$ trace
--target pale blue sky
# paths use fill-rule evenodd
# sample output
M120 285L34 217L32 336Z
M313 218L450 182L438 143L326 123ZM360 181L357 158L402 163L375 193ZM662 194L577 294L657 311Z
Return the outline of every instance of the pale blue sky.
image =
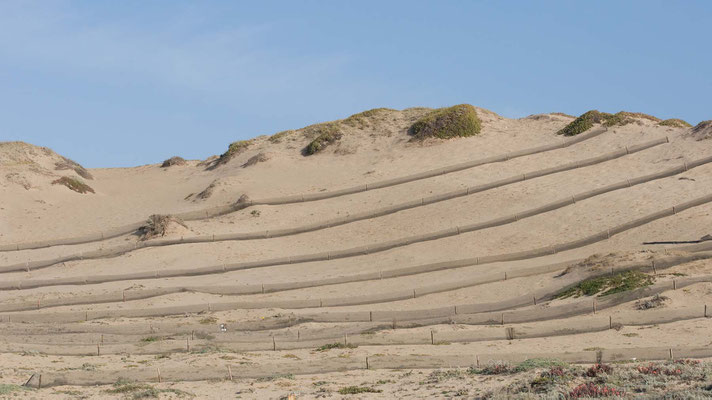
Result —
M224 152L229 142L344 117L363 110L378 107L443 106L464 103L485 107L509 118L558 111L577 115L594 108L610 112L622 110L645 112L664 118L682 118L694 124L712 117L712 30L712 2L704 1L311 1L37 1L0 1L0 140L21 140L51 148L89 167L129 166L157 162L174 155L197 159Z

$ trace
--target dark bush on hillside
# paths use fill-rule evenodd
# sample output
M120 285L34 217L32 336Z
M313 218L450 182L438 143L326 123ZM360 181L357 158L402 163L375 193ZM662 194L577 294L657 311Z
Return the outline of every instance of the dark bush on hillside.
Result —
M62 177L53 181L52 184L61 184L74 191L82 194L91 193L95 193L91 187L86 184L75 178L67 177Z
M462 104L446 108L436 109L427 114L415 122L409 129L409 133L415 139L435 138L446 139L457 137L465 137L477 135L481 130L481 122L474 107L468 104Z
M174 156L164 161L160 167L165 168L173 166L179 166L187 164L186 160L181 157L177 156Z
M139 233L141 236L141 240L147 240L152 238L165 236L167 230L172 223L175 223L187 228L186 224L179 218L171 215L164 215L154 214L148 218L145 225L139 228Z

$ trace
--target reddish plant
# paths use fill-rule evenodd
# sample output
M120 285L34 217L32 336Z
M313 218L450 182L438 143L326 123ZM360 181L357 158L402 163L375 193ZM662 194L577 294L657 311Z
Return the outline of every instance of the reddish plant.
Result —
M589 368L586 372L585 375L589 377L596 377L601 373L609 374L612 370L612 367L606 364L595 364Z
M622 396L626 393L614 388L603 385L602 386L598 386L593 383L589 382L580 385L576 387L570 392L568 397L572 399L584 398L591 397L595 398L606 397Z
M651 363L647 366L640 366L636 369L641 373L649 375L660 375L673 376L677 376L682 374L682 370L679 368L669 368Z

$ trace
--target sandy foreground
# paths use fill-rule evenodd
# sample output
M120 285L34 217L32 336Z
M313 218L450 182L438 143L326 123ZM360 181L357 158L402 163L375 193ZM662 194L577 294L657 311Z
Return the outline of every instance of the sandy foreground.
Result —
M220 240L131 249L109 257L87 257L54 263L54 259L143 242L137 232L91 242L0 252L0 269L45 260L41 267L0 272L0 392L2 398L302 398L468 398L566 394L586 380L576 366L541 392L520 389L553 368L546 364L519 373L474 374L480 356L546 355L635 349L698 349L702 358L712 356L712 242L703 239L712 233L712 202L704 202L577 247L530 257L403 273L402 269L467 258L488 257L548 247L584 238L712 194L712 162L687 169L687 164L712 155L709 141L696 141L688 128L665 127L647 118L635 118L633 123L608 128L606 132L570 146L387 187L315 201L250 206L222 216L170 223L162 240L287 229L348 216L605 155L659 139L660 144L585 166L357 221L292 235L244 240ZM224 165L189 160L185 165L88 170L91 179L74 169L56 169L65 159L48 149L20 143L0 144L0 246L89 235L145 219L152 214L172 214L232 204L245 195L251 200L333 191L567 140L555 133L574 119L563 115L547 114L512 120L478 108L484 129L478 137L411 142L406 129L428 110L384 111L361 125L345 126L342 139L321 153L306 157L300 151L311 140L302 129L275 138L259 137ZM490 321L472 322L484 311L458 313L456 307L473 306L504 315L537 315L595 297L556 298L574 272L584 279L634 264L657 290L630 288L631 296L599 309L502 324ZM504 218L616 183L629 181L680 166L680 172L609 191L542 213L484 229L405 244L373 253L213 272L187 273L193 269L338 251ZM96 193L80 194L51 182L63 175L84 180ZM390 356L406 358L397 368L364 368ZM121 371L143 371L134 388L119 379ZM610 329L564 331L608 318ZM670 391L687 386L704 394L701 384L668 381ZM192 381L190 371L219 371L212 378ZM105 278L101 283L63 284L61 279ZM664 297L649 310L639 304L657 294ZM42 375L45 387L17 387ZM66 373L67 384L49 384L49 378ZM270 290L268 285L301 283L301 287ZM630 397L632 389L611 378L604 383L625 389ZM470 364L429 363L460 357ZM616 361L647 362L646 356L628 356ZM343 371L313 373L321 364ZM159 274L135 280L131 275L146 272ZM511 303L519 298L533 298L532 304ZM184 379L172 379L171 371L182 371ZM542 337L516 337L536 330ZM644 364L619 364L620 374L627 368ZM248 379L243 371L263 374ZM246 166L257 154L262 161Z

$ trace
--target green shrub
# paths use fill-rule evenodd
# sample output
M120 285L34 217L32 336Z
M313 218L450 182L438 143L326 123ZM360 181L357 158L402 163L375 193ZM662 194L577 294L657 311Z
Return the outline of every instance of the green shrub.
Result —
M286 130L274 134L267 139L272 143L280 143L285 137L294 132L293 130Z
M340 127L338 122L332 122L328 123L318 124L305 128L305 133L306 137L316 136L303 150L303 155L312 155L321 151L330 145L341 139L342 135L340 131Z
M430 137L434 137L444 139L473 136L481 132L481 122L474 107L468 104L462 104L446 108L437 109L430 112L415 122L409 129L409 134L416 139L424 139Z
M250 140L237 141L230 144L227 151L221 155L217 160L215 166L221 165L226 163L236 156L243 152L253 144L254 139L248 139Z
M556 298L562 298L586 296L591 296L600 293L599 297L636 289L649 286L654 282L654 278L644 273L637 271L626 271L611 275L588 279L581 282L575 286L558 294Z
M590 110L580 116L565 127L558 131L557 134L567 136L574 136L586 131L591 128L592 128L595 123L602 123L612 116L610 114L601 112L597 110Z
M594 124L599 123L607 127L618 126L623 126L634 121L634 118L650 120L654 122L660 122L660 119L651 115L640 113L623 111L613 114L597 111L599 110L590 110L577 118L565 127L558 131L557 134L568 136L575 136L592 128Z
M661 126L668 126L678 128L688 128L692 127L692 125L685 121L681 119L669 119L659 122L660 127Z
M91 193L95 193L95 191L89 186L83 182L75 178L65 176L53 181L52 180L52 184L60 184L65 186L71 190L82 194Z

